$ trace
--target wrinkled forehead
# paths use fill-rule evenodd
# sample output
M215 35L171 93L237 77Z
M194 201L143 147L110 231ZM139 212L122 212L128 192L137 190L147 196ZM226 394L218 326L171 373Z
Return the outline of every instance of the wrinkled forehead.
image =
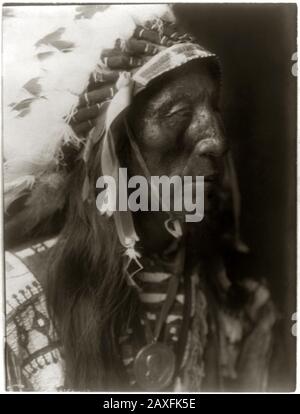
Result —
M146 105L148 109L153 109L185 99L191 101L199 99L205 95L215 96L219 95L220 83L218 68L212 59L204 59L190 62L171 71L164 74L160 77L154 80L142 91L135 96L131 106L132 110L137 110L140 112Z

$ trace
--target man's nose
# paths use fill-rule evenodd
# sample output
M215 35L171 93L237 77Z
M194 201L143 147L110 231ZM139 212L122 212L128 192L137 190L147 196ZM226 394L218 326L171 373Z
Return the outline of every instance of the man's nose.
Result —
M196 147L196 151L198 156L205 155L209 156L220 157L224 155L227 150L227 146L224 139L218 135L218 136L214 137L211 137L203 139L198 143Z
M206 156L221 157L225 154L228 149L227 141L225 135L223 124L219 114L206 109L202 110L191 126L190 132L192 136L195 147L194 148L194 152L199 156Z

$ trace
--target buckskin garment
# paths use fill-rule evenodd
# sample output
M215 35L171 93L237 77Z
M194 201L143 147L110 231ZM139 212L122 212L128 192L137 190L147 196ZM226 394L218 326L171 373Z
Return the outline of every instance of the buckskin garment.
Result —
M267 390L269 365L273 341L272 330L275 320L275 313L268 289L264 284L248 279L243 282L249 293L247 304L242 311L236 311L221 305L216 299L207 285L206 274L210 271L200 261L190 274L192 289L187 340L184 349L180 368L169 390L178 391ZM7 381L9 390L28 391L64 391L64 367L63 352L48 313L43 292L43 278L55 239L50 239L14 252L6 252L7 334ZM166 288L165 282L170 276L170 266L164 260L156 258L138 274L138 280L142 288L140 295L141 301L147 308L147 316L152 324L165 298ZM175 348L181 333L183 316L183 306L186 299L182 285L165 323L165 329L168 343ZM136 386L132 372L132 362L139 347L131 338L133 330L129 328L120 339L122 347L122 361L126 372L124 382L120 387L121 390L141 390ZM220 263L218 269L214 269L218 274L223 293L230 290L230 284L224 266Z

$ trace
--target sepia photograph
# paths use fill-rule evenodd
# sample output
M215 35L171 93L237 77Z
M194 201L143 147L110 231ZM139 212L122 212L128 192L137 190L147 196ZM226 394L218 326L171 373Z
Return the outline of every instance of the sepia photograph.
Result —
M60 4L50 3L7 3L2 5L2 144L3 264L2 297L4 317L4 351L5 391L9 393L67 393L71 392L136 393L286 393L296 391L297 246L297 3L85 3Z

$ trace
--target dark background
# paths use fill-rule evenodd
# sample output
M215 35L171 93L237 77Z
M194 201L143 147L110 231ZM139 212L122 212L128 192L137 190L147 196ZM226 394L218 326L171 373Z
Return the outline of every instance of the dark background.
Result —
M239 180L242 199L242 213L241 222L242 234L251 251L251 270L258 275L268 279L273 296L281 318L278 327L278 334L282 341L282 348L275 358L281 362L274 370L271 380L273 390L295 390L296 350L296 341L290 332L293 324L292 315L296 310L296 150L297 128L297 80L291 73L293 63L292 56L296 49L297 23L297 4L201 4L175 5L175 12L197 38L202 45L218 55L221 61L223 76L222 95L222 110L228 137L232 147Z

